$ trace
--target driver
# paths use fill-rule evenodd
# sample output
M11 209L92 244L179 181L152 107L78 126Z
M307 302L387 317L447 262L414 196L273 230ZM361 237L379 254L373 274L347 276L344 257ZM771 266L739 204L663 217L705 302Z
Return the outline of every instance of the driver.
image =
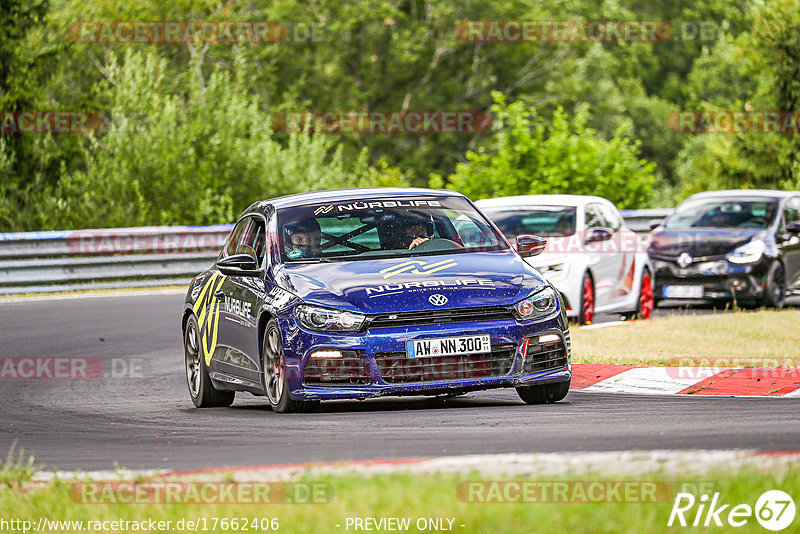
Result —
M430 239L428 232L424 224L418 223L407 225L404 230L406 237L410 239L410 242L407 248L410 250Z
M292 259L301 259L319 257L321 250L321 229L319 223L314 218L309 218L290 223L285 224L283 228L284 250L287 258Z
M417 217L409 217L402 225L402 231L399 237L399 241L402 247L410 250L431 239L434 233L434 227L433 220L429 218Z

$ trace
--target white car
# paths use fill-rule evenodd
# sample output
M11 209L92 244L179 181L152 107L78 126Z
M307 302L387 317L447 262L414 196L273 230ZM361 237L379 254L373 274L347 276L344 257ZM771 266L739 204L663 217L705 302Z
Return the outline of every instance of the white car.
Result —
M543 254L525 259L560 291L566 302L567 315L583 324L590 324L598 313L622 314L628 318L650 319L654 307L653 292L653 271L646 252L646 243L635 233L628 229L615 205L602 197L571 195L529 195L480 200L475 203L513 242L516 235L531 234L547 238L547 246Z

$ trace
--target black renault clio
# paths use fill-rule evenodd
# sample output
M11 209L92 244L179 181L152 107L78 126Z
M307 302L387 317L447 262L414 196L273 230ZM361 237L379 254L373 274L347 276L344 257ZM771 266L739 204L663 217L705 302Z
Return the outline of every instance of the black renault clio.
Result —
M656 301L670 299L704 302L721 302L732 301L745 305L764 305L777 308L783 307L787 295L798 292L800 288L800 192L756 190L708 191L691 196L679 205L674 214L652 232L648 251L655 273L656 284L654 294Z

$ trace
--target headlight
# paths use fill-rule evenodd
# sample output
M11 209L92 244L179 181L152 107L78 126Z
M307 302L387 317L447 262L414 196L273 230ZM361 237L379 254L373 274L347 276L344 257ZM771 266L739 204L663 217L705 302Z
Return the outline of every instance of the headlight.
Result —
M307 305L300 305L295 308L295 315L299 323L303 326L312 330L329 331L358 331L362 326L365 320L365 316L360 314L330 309L315 307Z
M519 302L513 306L514 314L518 320L526 321L552 314L557 308L558 298L553 288L548 286L544 289L522 301Z
M763 241L756 239L737 248L726 256L731 263L739 264L754 263L760 259L765 251L766 247Z
M559 281L566 278L569 270L569 260L566 258L557 258L555 259L550 259L546 262L530 262L531 266L538 270L547 280L554 281Z

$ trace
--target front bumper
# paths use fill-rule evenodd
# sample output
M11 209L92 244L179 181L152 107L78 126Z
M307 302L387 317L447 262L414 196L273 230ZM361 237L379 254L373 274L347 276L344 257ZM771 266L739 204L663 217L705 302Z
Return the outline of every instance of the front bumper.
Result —
M695 300L699 302L741 301L754 302L763 297L764 293L769 263L763 260L750 264L734 264L723 258L713 260L696 262L684 268L678 266L675 262L656 259L651 259L655 274L656 284L654 288L654 294L657 300ZM702 286L703 294L701 298L669 297L665 291L665 286Z
M294 318L286 317L279 320L284 337L284 353L290 396L296 400L362 399L374 397L404 395L431 395L506 387L524 386L569 381L571 376L569 331L559 311L549 318L528 323L520 323L513 319L387 328L376 328L356 333L327 333L310 331L298 326ZM482 376L393 383L381 374L381 367L377 362L376 355L404 353L407 340L477 335L490 334L492 347L510 348L513 355L508 372L500 376L485 376L487 372L477 373ZM307 383L305 372L312 353L325 350L346 351L357 356L364 366L365 374L361 383L344 384L340 383L323 385ZM556 334L563 345L566 356L564 364L541 370L534 369L531 362L538 348L533 344L541 335ZM436 361L431 357L423 359L430 364Z

